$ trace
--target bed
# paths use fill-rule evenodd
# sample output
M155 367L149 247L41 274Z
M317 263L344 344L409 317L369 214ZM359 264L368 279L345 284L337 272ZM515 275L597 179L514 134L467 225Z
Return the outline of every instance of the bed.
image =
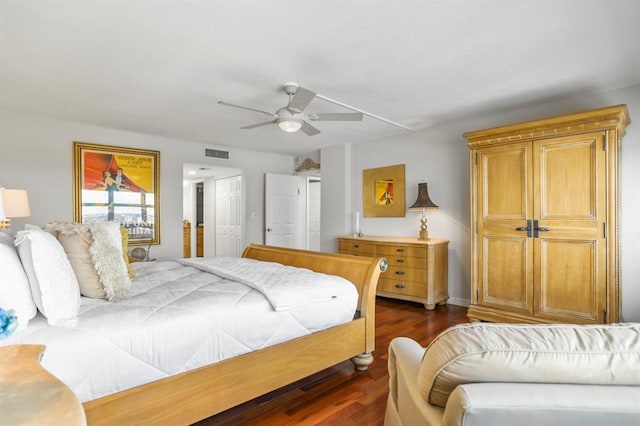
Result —
M348 359L352 360L357 370L366 370L373 359L374 341L374 311L376 284L380 273L385 269L386 263L383 259L368 258L255 245L249 245L241 256L247 261L264 261L293 266L342 277L352 282L357 290L355 313L344 322L318 331L314 329L315 325L306 325L312 332L289 340L281 341L286 335L279 337L275 344L258 344L263 348L194 368L185 367L185 371L118 391L93 398L78 390L89 425L133 424L190 424L225 410ZM136 266L139 275L145 276L144 271L166 269L168 262L155 262ZM90 301L81 305L81 311L105 309L106 302ZM94 358L100 353L92 343L87 345L87 357ZM55 345L48 348L50 355L64 353L54 338ZM36 317L29 326L35 330L44 319ZM313 311L315 304L300 309ZM173 340L176 334L167 332L168 339ZM136 336L133 344L141 338ZM183 329L188 334L189 326ZM247 312L248 324L251 316ZM81 347L73 350L82 352ZM37 343L32 340L23 343ZM79 371L83 367L78 363Z

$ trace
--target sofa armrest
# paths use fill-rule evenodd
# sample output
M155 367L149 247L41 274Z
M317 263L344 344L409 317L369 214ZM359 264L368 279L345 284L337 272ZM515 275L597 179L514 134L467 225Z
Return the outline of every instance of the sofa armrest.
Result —
M388 353L388 367L390 379L389 384L389 393L385 416L385 426L428 425L441 425L444 409L431 405L422 397L417 385L417 378L425 349L412 339L404 337L397 337L390 342Z
M626 425L637 424L640 414L640 386L591 385L523 383L475 383L460 385L451 393L443 417L445 425L462 425L469 426L486 425L499 426L503 425L534 426L549 424L555 424L583 426L592 425Z

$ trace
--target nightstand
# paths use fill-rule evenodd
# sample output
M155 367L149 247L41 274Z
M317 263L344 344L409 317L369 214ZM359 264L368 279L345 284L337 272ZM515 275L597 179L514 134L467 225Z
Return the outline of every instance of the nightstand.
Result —
M5 425L38 425L49 424L72 425L86 425L85 414L81 404L73 392L63 383L41 366L40 361L46 347L42 345L13 345L0 348L0 424Z

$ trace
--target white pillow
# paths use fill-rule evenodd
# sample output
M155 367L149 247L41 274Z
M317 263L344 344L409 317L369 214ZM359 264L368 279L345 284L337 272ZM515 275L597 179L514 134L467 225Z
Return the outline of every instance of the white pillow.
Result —
M30 226L23 230L17 232L15 242L29 282L34 302L50 325L72 327L77 325L77 317L80 305L80 297L79 286L70 264L62 247L55 237L39 228Z
M31 292L28 280L15 248L13 239L10 235L0 232L0 307L6 310L13 309L18 319L18 329L26 327L29 320L35 316L37 311L36 306L32 298Z

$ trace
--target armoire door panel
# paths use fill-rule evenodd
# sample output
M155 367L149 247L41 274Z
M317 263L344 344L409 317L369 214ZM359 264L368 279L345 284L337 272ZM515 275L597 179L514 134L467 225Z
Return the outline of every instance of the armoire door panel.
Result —
M498 220L509 219L526 220L528 216L529 203L528 196L530 183L528 177L530 144L517 144L513 146L493 148L484 150L479 153L479 190L481 194L482 211L481 215L484 220Z
M604 187L605 165L602 132L535 142L534 157L534 167L536 171L534 183L534 190L538 194L534 199L540 203L536 210L536 217L540 220L595 220L598 216L598 210L604 210L599 204L598 195L605 194Z
M567 322L594 323L602 322L606 289L604 253L597 240L581 240L541 239L536 246L536 256L539 260L539 275L534 296L534 316L558 320L562 319Z
M534 217L539 218L537 225L546 231L539 232L534 245L534 270L537 274L534 298L534 315L542 318L572 322L589 323L603 322L606 297L606 243L604 232L606 217L606 178L604 142L603 133L590 133L534 142L533 168L536 172L534 179Z
M513 237L484 235L480 252L482 260L479 273L481 277L478 299L480 304L520 313L532 313L532 291L531 283L532 261L529 254L531 251L528 247L530 243L526 237Z

